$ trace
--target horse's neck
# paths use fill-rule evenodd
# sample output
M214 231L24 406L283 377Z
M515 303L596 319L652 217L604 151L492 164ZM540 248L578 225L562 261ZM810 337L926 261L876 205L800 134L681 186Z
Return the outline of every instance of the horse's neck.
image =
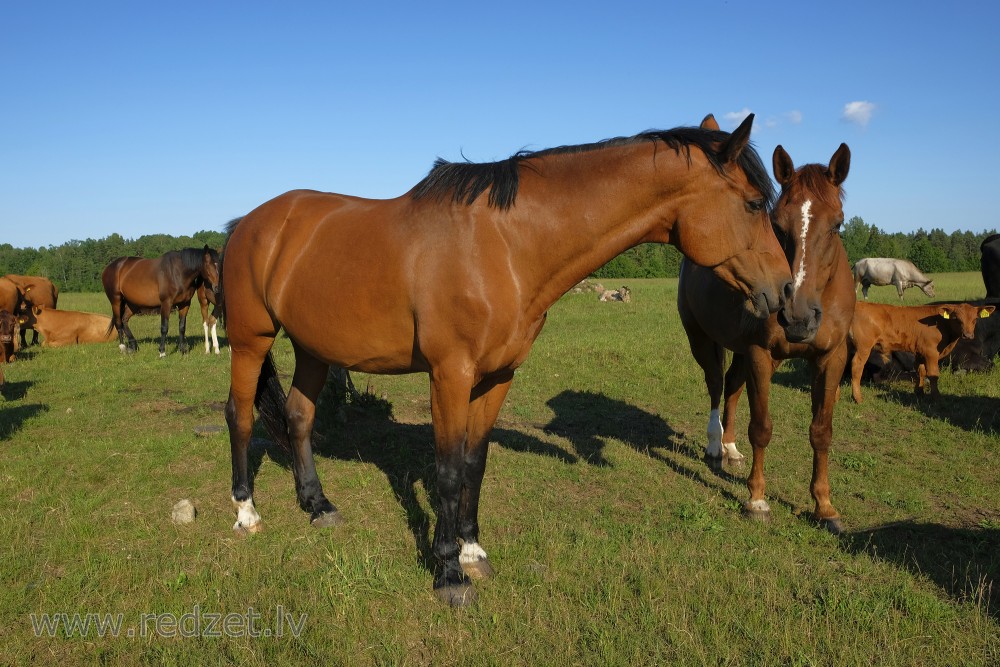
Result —
M529 315L540 314L581 280L622 252L645 241L666 242L676 213L663 184L672 181L666 169L675 169L676 190L682 189L686 163L685 158L676 156L673 150L648 144L601 149L589 153L549 156L521 170L521 186L516 204L509 212L510 242L517 245L522 264L519 274L529 282L528 291L537 295L529 307ZM675 158L684 164L683 170L667 163ZM660 150L654 163L654 147Z

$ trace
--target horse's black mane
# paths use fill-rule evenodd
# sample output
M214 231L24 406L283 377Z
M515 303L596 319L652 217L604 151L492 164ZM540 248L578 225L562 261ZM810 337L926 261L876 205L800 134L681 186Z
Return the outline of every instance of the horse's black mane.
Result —
M451 162L438 158L425 178L416 185L411 194L414 199L429 197L443 198L450 194L453 202L471 205L484 191L489 190L489 206L503 210L509 209L515 202L518 190L520 164L527 159L550 155L579 153L645 141L662 142L679 154L683 149L690 162L690 146L695 146L703 151L715 169L722 175L723 165L715 147L729 137L729 133L695 127L682 127L669 130L650 130L631 137L618 137L594 143L551 148L537 151L521 151L504 160L489 163ZM738 162L752 186L762 194L770 209L775 199L774 186L759 156L751 145L739 155Z

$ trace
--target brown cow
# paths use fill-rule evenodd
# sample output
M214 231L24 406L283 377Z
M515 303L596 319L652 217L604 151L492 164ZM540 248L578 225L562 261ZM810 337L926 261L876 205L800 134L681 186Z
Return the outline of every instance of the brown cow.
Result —
M4 309L0 311L0 390L4 385L4 374L2 366L6 363L14 360L16 351L18 350L16 333L17 327L17 318L10 312Z
M23 324L28 324L45 337L41 347L59 347L82 343L93 343L113 341L118 336L111 325L111 318L93 313L50 309L34 305L21 319Z
M0 277L0 310L6 310L13 315L17 313L23 301L23 294L20 288L12 281L5 277Z
M24 299L32 306L41 306L52 309L57 308L58 294L58 288L47 277L7 274L5 277L14 283L22 293ZM20 330L21 346L27 347L26 332L31 325L22 325ZM38 333L35 329L32 338L32 344L38 344Z
M860 382L864 366L873 348L884 357L895 351L912 352L916 358L918 376L915 389L916 394L923 394L925 377L929 380L931 398L938 397L939 360L951 353L960 338L973 339L978 319L988 317L994 310L995 306L976 306L962 303L921 306L896 306L858 301L849 335L855 351L852 367L852 395L856 403L861 403Z

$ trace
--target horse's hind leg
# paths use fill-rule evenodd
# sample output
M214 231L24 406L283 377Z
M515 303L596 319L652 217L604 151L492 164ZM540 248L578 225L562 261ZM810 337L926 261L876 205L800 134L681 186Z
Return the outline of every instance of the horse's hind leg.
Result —
M119 335L120 337L120 345L123 337L127 338L126 349L131 352L135 352L138 348L138 344L136 339L128 324L131 318L134 313L129 309L127 305L122 304L122 314L120 317L120 323L121 327Z
M232 355L231 387L225 414L230 434L232 461L232 500L237 510L237 520L233 528L239 532L254 533L262 529L261 519L253 502L253 480L249 473L249 450L254 420L254 403L262 367L274 338L261 337L253 339L249 344L240 346Z
M725 350L701 332L688 331L689 343L693 356L703 370L706 387L710 400L710 412L706 433L708 442L704 456L710 466L719 467L723 462L723 448L722 444L723 428L719 410L724 384L723 372L725 355Z
M334 505L325 497L315 467L311 439L315 416L316 401L325 383L329 366L293 344L295 352L296 365L291 388L285 407L286 416L293 457L293 467L298 502L301 508L310 514L312 525L319 527L331 526L343 522Z

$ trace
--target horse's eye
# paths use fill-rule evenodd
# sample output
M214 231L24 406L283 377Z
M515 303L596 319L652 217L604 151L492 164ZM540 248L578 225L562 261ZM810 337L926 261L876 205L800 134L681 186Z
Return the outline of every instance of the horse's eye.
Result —
M765 207L765 203L764 199L758 199L746 202L746 207L748 211L754 213L762 211Z

